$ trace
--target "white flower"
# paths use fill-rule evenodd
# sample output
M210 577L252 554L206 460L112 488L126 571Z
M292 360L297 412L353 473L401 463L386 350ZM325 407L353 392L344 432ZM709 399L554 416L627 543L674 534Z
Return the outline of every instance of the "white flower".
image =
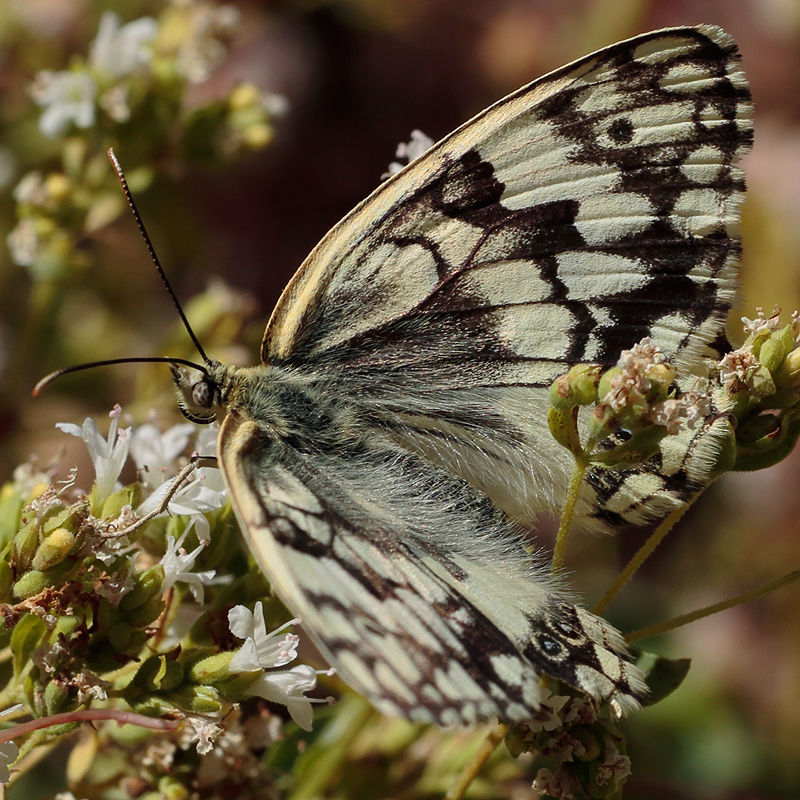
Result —
M39 129L43 135L52 138L63 133L71 122L81 128L87 128L93 125L95 120L95 98L98 88L92 77L85 72L66 71L56 72L45 70L38 74L31 90L32 97L44 110L39 120Z
M57 423L56 427L65 432L83 439L89 450L95 471L95 497L99 505L113 493L115 486L128 455L131 429L127 428L117 432L121 410L118 404L109 415L111 419L107 440L103 438L94 421L88 417L84 422L82 428L70 423Z
M196 472L197 478L183 485L169 502L167 510L163 513L191 516L190 527L195 526L199 540L207 540L210 532L210 525L204 514L218 510L223 506L227 495L227 491L220 471L214 468L198 468ZM144 515L157 509L162 503L164 497L172 485L172 481L167 481L159 486L137 509L137 513Z
M98 102L100 106L114 121L122 123L127 122L130 118L130 110L128 106L128 87L121 84L113 87L107 91L100 95Z
M14 469L13 475L13 479L22 497L30 497L35 493L40 494L43 488L50 485L50 477L36 468L36 464L31 462L27 462Z
M20 266L31 266L35 259L39 242L34 220L25 216L7 236L6 242L13 261Z
M112 684L102 679L84 667L80 672L72 681L72 685L77 688L77 701L80 703L85 703L93 699L102 701L107 699L107 690Z
M202 456L215 456L217 449L217 443L219 431L219 426L215 424L203 426L198 430L195 442L195 451Z
M532 732L539 732L543 730L550 732L562 726L563 723L559 713L570 699L568 696L552 695L542 702L537 713L537 719L528 722L528 726Z
M763 307L756 307L757 317L752 320L742 316L741 320L744 325L744 330L748 335L752 335L763 329L771 331L776 331L780 326L780 315L781 309L776 306L773 310L771 315L768 319L763 311Z
M533 789L541 795L545 795L562 800L575 800L576 796L575 792L576 788L574 782L569 775L560 769L555 773L547 768L541 768L538 772L533 784Z
M304 697L305 693L314 689L317 683L317 673L312 667L305 665L298 665L286 671L270 672L265 672L247 689L247 693L252 696L258 696L268 701L279 703L287 707L292 718L302 729L308 731L312 730L312 702L327 702Z
M204 585L213 583L216 574L215 570L196 573L192 572L196 558L205 546L202 542L190 553L186 553L182 545L188 533L188 528L177 541L173 536L167 536L167 549L160 562L164 570L165 576L163 587L164 592L173 586L175 582L180 581L188 584L193 596L198 603L204 603Z
M407 159L408 163L418 158L434 145L434 140L419 130L416 129L411 132L411 140L407 143L400 143L396 150L396 158ZM387 177L395 174L401 170L405 165L399 162L391 162L388 168Z
M47 199L48 193L44 183L42 173L38 171L33 171L26 174L19 182L13 191L13 196L16 201L21 204L26 204L34 206L41 206Z
M280 639L276 637L290 625L299 624L300 620L294 619L267 634L263 613L262 603L258 600L252 613L245 606L239 605L229 610L228 617L231 632L240 639L245 639L245 643L236 654L232 660L229 667L231 672L248 672L257 670L284 666L297 657L296 649L299 643L299 635L287 634Z
M149 45L159 31L156 20L150 17L143 17L120 27L120 18L112 11L106 11L101 18L97 35L90 48L90 64L95 70L113 80L125 77L140 67L147 66L152 58L152 49Z
M179 745L184 751L192 744L196 742L197 753L201 755L207 755L213 750L215 741L224 733L224 729L218 720L210 716L205 716L186 712L184 718L187 725L182 727Z
M215 64L222 60L226 49L218 37L228 34L238 24L240 13L235 7L227 5L216 6L209 3L198 3L191 7L187 20L190 33L181 44L176 55L175 66L177 72L193 83L199 83L207 79Z
M195 428L194 424L188 423L177 424L162 433L157 425L153 423L146 423L134 429L131 437L130 446L131 455L139 470L147 470L154 478L153 482L157 484L162 482L163 478L175 474L175 459L184 451Z
M750 345L745 345L740 348L726 354L718 364L720 381L730 392L747 391L757 397L768 394L775 390L774 384L768 377L768 373L753 354Z
M605 749L602 763L599 767L597 773L597 783L601 786L609 781L613 781L618 784L623 782L631 775L631 762L629 756L621 754L610 737L607 737L605 743Z
M123 575L121 567L117 570L105 580L101 580L97 582L94 591L99 595L109 600L110 604L115 607L119 605L123 597L131 591L135 585L134 575L136 559L141 551L137 550L128 556L129 565L127 573ZM103 558L99 559L107 564L111 562ZM117 555L122 554L117 549Z

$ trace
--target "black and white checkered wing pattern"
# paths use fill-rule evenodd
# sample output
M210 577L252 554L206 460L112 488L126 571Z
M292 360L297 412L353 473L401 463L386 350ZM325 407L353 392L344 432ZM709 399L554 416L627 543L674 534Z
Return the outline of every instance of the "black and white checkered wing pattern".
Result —
M222 463L248 544L281 598L303 621L307 631L343 678L382 711L440 725L469 724L493 717L517 722L534 718L540 703L542 673L563 681L624 712L636 707L645 690L640 672L629 661L622 637L604 621L569 603L544 570L531 561L504 516L465 482L448 476L425 460L395 448L342 453L301 452L270 438L270 430L233 411L226 419L220 437Z
M289 284L268 326L261 355L265 363L310 369L359 399L365 422L392 432L397 442L465 479L517 519L530 520L542 509L561 506L571 458L551 441L545 422L548 383L577 362L614 363L620 352L647 336L673 359L684 379L705 375L735 293L740 247L737 230L745 178L736 163L750 145L752 132L750 96L734 43L716 27L661 30L613 45L550 74L486 109L380 187L325 237ZM684 501L688 492L673 482L658 482L657 478L620 484L615 507L635 506L637 520ZM578 513L590 525L605 490L587 499ZM698 472L693 484L702 487L708 476Z

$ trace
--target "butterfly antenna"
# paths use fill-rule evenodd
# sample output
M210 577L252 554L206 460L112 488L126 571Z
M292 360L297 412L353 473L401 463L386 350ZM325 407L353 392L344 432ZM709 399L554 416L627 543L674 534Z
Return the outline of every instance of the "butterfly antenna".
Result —
M211 362L193 331L174 291L161 265L127 183L124 173L113 149L109 148L108 157L117 176L130 208L133 214L154 265L163 282L184 325L195 347L207 366ZM165 359L179 363L184 363L173 359ZM111 363L121 363L119 362L107 362Z
M64 375L93 368L130 363L164 363L184 365L197 370L208 376L208 371L206 367L184 359L167 357L132 357L98 361L65 367L53 372L46 376L37 383L32 392L33 396L38 396L40 392Z

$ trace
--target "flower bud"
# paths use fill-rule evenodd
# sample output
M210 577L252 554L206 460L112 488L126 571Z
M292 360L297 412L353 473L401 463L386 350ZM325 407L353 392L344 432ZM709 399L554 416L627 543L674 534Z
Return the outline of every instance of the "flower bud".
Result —
M172 776L164 775L158 780L158 797L162 800L188 800L190 793L189 789Z
M33 570L45 571L64 560L70 554L76 539L75 534L62 527L56 529L46 537L37 550L32 561Z
M124 616L127 621L135 627L142 628L156 620L163 611L166 605L160 596L155 596L148 601L138 606L134 609L124 611Z
M36 525L31 521L21 528L14 538L13 551L18 568L25 569L29 567L39 545L39 533Z
M597 393L599 399L601 403L604 402L604 398L612 391L612 380L618 375L622 373L622 370L618 367L612 367L604 372L601 376L598 386Z
M133 589L124 596L120 603L120 608L124 610L132 610L138 608L162 593L164 578L164 567L158 564L134 576L135 583Z
M597 734L591 727L582 725L577 725L569 728L569 735L581 742L585 748L585 752L581 755L576 757L581 761L588 762L594 762L600 755L600 742Z
M561 410L553 407L548 410L548 424L552 435L557 442L574 454L578 455L582 453L577 427L577 406L570 410Z
M647 370L646 374L648 379L653 382L654 385L652 394L656 395L666 391L676 378L676 371L674 367L666 362L661 362L650 366Z
M203 658L195 663L189 671L188 676L189 681L195 684L206 684L211 683L231 677L229 669L230 663L236 652L235 650L219 653Z
M44 704L47 715L53 715L59 713L63 708L64 704L68 698L68 691L57 681L51 680L44 689Z
M218 713L222 708L222 703L216 690L211 687L202 685L192 686L183 685L179 690L170 693L169 697L180 706L195 713L206 714Z
M261 98L261 94L258 87L254 84L249 82L245 82L237 86L231 93L228 99L229 108L233 111L243 110L255 106L260 106Z
M26 573L14 584L13 591L15 596L22 599L26 599L35 596L45 589L50 585L47 577L43 572L33 570Z
M776 371L775 379L783 385L792 386L800 385L800 346L789 352L780 366Z
M71 183L68 177L62 173L52 173L44 180L44 185L50 198L56 202L60 202L68 198L71 191Z

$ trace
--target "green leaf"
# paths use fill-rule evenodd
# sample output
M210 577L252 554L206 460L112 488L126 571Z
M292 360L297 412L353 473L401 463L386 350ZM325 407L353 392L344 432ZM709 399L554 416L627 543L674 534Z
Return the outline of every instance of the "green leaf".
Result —
M48 634L47 626L41 618L31 614L26 614L16 625L12 633L10 645L13 655L14 674L17 679L28 664L32 651L37 648Z
M645 707L654 705L667 697L680 686L688 674L691 664L691 659L671 659L631 647L631 652L635 659L636 664L644 673L649 693L643 700L641 704Z

